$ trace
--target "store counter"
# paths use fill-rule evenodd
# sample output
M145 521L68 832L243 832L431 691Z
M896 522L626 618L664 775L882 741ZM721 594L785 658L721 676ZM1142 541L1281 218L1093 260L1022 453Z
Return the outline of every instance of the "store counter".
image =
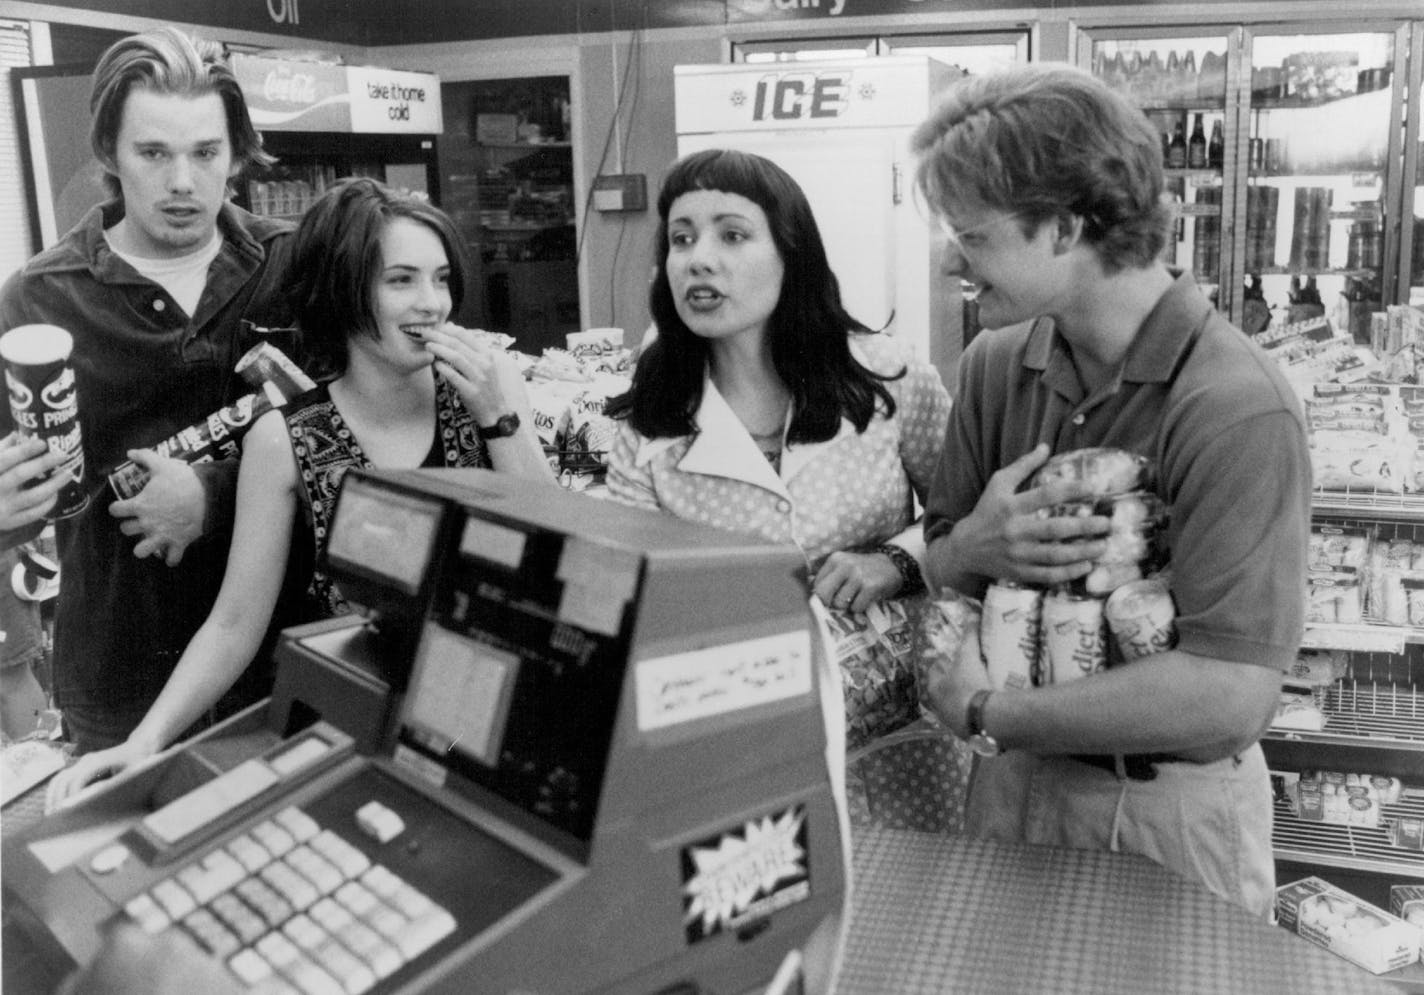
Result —
M874 827L855 830L851 926L836 995L1026 993L1101 995L1181 992L1185 995L1219 992L1282 993L1398 993L1399 988L1283 929L1254 918L1198 886L1139 856L1001 843L947 835Z
M1147 860L1133 856L1000 843L897 829L861 828L855 834L852 921L836 995L1030 993L1102 995L1180 992L1187 995L1215 992L1283 993L1398 993L1400 989L1277 927L1261 922ZM59 978L28 956L19 933L6 929L4 991L13 995L48 995ZM4 808L4 832L15 832L41 817L42 787Z

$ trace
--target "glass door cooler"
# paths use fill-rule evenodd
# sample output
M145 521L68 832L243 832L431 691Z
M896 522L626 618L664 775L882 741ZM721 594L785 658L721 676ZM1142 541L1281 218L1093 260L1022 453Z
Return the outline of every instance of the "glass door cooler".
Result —
M1405 96L1417 83L1420 24L1411 21L1352 22L1347 32L1319 24L1188 26L1168 29L1084 28L1078 62L1131 97L1157 126L1162 138L1168 190L1178 210L1167 259L1192 271L1223 313L1250 333L1305 316L1324 315L1367 340L1370 313L1410 299L1410 287L1424 283L1417 187L1418 159L1418 102L1409 121Z
M1199 283L1223 311L1230 306L1229 282L1224 300L1220 289L1231 270L1229 227L1222 222L1235 214L1237 187L1229 181L1236 169L1234 105L1228 100L1233 33L1195 29L1185 32L1115 30L1111 36L1091 36L1082 53L1093 73L1128 96L1143 110L1161 137L1168 192L1175 206L1175 222L1166 252L1168 261L1194 273Z
M1384 26L1352 33L1305 33L1295 27L1254 29L1243 36L1249 54L1249 75L1243 74L1246 211L1237 242L1245 299L1285 315L1288 321L1328 314L1339 329L1366 345L1370 338L1370 314L1396 301L1397 268L1390 261L1396 252L1403 194L1399 181L1403 135L1403 83L1407 26Z

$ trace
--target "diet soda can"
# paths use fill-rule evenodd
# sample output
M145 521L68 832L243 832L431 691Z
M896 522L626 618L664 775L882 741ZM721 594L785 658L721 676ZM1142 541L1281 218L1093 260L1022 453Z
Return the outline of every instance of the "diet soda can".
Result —
M1009 581L998 581L988 586L983 599L981 630L981 648L990 679L996 688L1026 688L1035 684L1043 596L1042 591Z
M0 359L3 363L12 417L19 435L43 438L50 451L63 455L65 461L54 472L68 475L71 479L59 493L47 519L53 520L71 517L83 511L90 500L84 486L84 460L75 373L69 361L73 337L61 327L43 324L17 326L0 337Z
M1040 643L1039 667L1044 683L1062 683L1104 670L1107 664L1103 600L1074 594L1067 591L1053 591L1044 596L1042 608L1042 635Z
M1176 644L1177 636L1175 624L1176 612L1169 586L1160 578L1147 578L1126 583L1116 589L1107 598L1104 612L1108 626L1113 635L1125 663L1172 648Z

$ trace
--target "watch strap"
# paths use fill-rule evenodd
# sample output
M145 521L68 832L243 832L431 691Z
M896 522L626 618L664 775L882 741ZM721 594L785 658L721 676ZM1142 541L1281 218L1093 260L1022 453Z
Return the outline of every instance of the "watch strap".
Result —
M981 689L972 695L967 708L967 727L969 736L976 736L984 733L983 722L983 713L985 705L992 692L988 689Z
M486 426L476 425L476 432L479 439L486 440L510 437L516 434L521 424L518 413L511 412L498 417L492 425Z

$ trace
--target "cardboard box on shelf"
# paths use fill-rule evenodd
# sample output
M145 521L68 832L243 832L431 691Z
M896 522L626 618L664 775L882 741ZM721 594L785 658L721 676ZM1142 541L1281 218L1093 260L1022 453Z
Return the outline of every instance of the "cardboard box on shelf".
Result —
M480 113L476 115L476 141L481 144L512 144L518 140L519 117L514 114Z
M1280 925L1375 974L1395 970L1416 961L1420 955L1420 929L1403 919L1358 898L1317 877L1307 877L1276 889L1276 913Z
M1419 931L1421 948L1420 959L1424 963L1424 884L1419 885L1392 885L1390 891L1390 912L1406 922L1417 927Z

